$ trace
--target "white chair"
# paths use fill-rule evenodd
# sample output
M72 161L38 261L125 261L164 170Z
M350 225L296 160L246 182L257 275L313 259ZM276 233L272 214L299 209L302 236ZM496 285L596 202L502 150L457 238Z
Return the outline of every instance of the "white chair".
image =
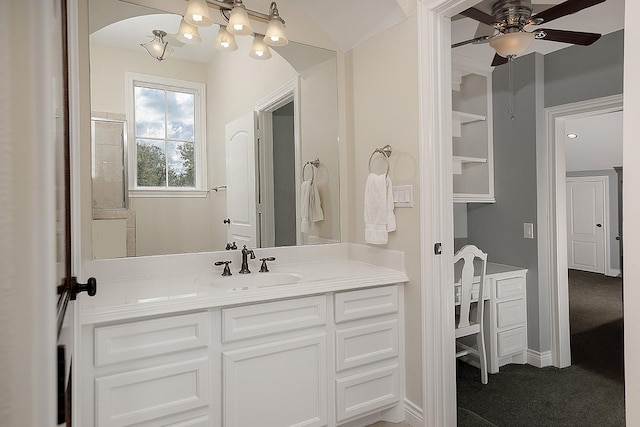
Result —
M456 312L455 334L456 340L456 358L471 354L478 357L481 374L481 381L483 385L488 383L487 361L484 334L484 305L483 301L484 281L486 270L487 255L473 245L466 245L454 255L454 265L461 261L462 265L459 287L459 305ZM476 347L458 341L459 338L466 337L476 335ZM480 276L477 299L473 294L473 286L474 276ZM476 263L477 258L480 262Z

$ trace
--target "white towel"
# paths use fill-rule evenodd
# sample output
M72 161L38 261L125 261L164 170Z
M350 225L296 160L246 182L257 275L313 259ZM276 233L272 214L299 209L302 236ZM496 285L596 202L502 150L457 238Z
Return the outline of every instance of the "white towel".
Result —
M394 208L391 179L385 175L379 175L370 173L367 179L365 188L364 203L365 239L365 243L376 244L387 244L388 240L388 232L396 230L396 222L393 210Z
M300 192L301 204L301 216L300 231L303 233L308 233L311 223L320 221L324 219L323 211L321 205L321 201L317 187L314 179L303 181Z

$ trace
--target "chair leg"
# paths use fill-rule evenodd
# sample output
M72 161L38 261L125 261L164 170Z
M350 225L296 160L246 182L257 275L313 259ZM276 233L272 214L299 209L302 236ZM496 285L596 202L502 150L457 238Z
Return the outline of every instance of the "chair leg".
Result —
M482 331L476 335L476 339L479 359L480 364L481 376L481 380L482 384L488 384L487 358L485 344L484 335Z

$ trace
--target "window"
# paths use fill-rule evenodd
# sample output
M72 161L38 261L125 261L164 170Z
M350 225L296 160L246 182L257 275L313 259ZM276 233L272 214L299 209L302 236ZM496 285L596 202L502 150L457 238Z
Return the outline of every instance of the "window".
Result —
M130 139L133 143L130 147L130 188L132 196L181 196L205 195L206 185L204 134L204 84L137 74L127 73L128 103L127 117L130 124Z

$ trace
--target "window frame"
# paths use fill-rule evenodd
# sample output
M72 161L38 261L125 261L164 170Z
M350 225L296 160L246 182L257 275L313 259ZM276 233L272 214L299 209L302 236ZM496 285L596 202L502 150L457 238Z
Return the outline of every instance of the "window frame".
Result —
M132 124L128 127L128 139L134 143L129 144L128 151L128 160L129 182L128 187L129 197L204 197L208 196L207 175L206 146L206 85L203 83L137 73L125 72L125 92L126 114L127 121ZM194 136L195 187L138 187L137 182L137 145L135 133L135 106L134 91L135 85L175 91L193 92L195 96L194 103L194 125L195 129Z

